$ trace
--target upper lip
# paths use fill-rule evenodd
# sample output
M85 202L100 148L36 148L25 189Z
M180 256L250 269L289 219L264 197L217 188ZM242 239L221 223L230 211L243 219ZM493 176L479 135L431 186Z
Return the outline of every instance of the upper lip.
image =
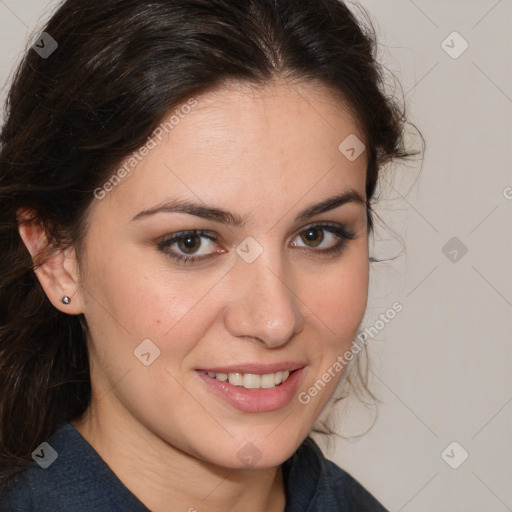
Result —
M223 373L227 374L232 373L248 373L258 375L263 375L273 373L280 371L293 371L304 367L306 364L294 362L279 362L275 363L268 363L264 364L260 363L242 363L234 365L224 366L212 366L197 369L200 371L206 371L214 373Z

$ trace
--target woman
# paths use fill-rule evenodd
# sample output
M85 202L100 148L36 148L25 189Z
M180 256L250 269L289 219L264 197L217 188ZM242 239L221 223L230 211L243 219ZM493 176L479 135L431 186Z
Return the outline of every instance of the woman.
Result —
M383 163L408 156L402 142L403 114L383 92L371 31L362 28L344 4L335 0L110 0L94 1L66 0L23 59L10 91L1 152L0 376L1 510L74 511L324 511L328 510L383 511L383 506L351 476L327 460L308 436L347 371L352 345L366 308L369 267L368 239L372 228L371 202Z

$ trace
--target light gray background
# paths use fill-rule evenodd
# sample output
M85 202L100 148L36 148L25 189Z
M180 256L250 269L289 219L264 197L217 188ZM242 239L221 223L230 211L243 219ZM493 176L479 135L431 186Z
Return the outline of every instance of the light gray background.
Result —
M373 415L354 400L348 400L338 423L339 431L349 437L324 446L328 456L356 477L392 511L421 512L499 512L512 510L512 271L512 198L511 152L512 100L511 82L512 42L512 0L365 0L360 2L371 14L381 43L380 54L387 67L397 75L403 87L412 121L416 123L426 139L427 148L421 172L417 163L392 169L384 178L378 212L395 234L377 226L378 255L393 255L401 249L396 237L403 238L407 252L390 263L373 266L369 305L363 326L371 325L397 300L404 308L369 344L373 369L372 388L383 402L376 423L366 435L360 436L373 422ZM58 2L35 0L0 0L0 53L2 86L34 32ZM457 58L450 57L441 44L455 30L470 46ZM453 236L468 248L463 258L459 247L450 260L441 250ZM455 465L464 449L470 455L458 469L452 469L440 455L454 440L460 445L444 457ZM462 48L460 36L450 37L443 46L453 53Z

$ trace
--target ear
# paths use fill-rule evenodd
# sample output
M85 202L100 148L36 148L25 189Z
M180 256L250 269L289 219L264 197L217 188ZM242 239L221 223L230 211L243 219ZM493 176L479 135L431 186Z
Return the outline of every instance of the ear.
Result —
M73 248L62 250L56 250L34 271L50 302L60 311L70 314L82 314L83 306L79 291L78 268L75 252ZM47 233L44 226L32 220L28 220L30 211L23 209L18 209L18 220L19 234L31 256L35 265L40 261L40 254L48 245ZM62 301L63 296L71 297L70 303L65 305Z

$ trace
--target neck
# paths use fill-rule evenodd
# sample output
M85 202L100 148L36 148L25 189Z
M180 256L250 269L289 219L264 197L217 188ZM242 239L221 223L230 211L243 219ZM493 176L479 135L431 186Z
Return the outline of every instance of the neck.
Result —
M168 512L171 503L173 510L221 512L228 510L243 510L247 512L283 512L285 505L284 489L280 467L261 470L239 470L223 468L197 458L172 446L131 418L124 416L121 422L119 416L101 414L103 409L114 406L106 398L90 408L82 418L71 421L77 430L89 443L123 483L152 512ZM116 417L115 422L108 419Z

